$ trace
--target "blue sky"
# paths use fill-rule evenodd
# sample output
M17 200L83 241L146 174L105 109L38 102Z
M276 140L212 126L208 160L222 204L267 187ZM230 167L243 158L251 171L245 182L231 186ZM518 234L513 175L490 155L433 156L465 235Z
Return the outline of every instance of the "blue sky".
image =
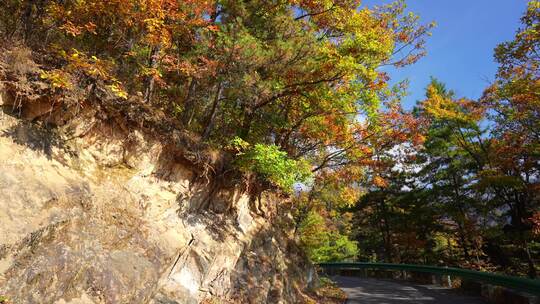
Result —
M414 65L390 72L394 81L409 79L409 96L404 99L405 107L410 109L417 100L424 99L424 89L429 82L430 76L434 76L447 84L447 87L456 91L458 97L479 98L483 90L494 78L497 68L493 58L493 50L497 44L513 39L515 32L521 24L519 19L526 8L527 0L407 0L407 10L418 14L424 23L435 21L438 25L433 31L433 37L428 37L427 46L427 55ZM366 0L362 3L367 6L390 2L377 0Z

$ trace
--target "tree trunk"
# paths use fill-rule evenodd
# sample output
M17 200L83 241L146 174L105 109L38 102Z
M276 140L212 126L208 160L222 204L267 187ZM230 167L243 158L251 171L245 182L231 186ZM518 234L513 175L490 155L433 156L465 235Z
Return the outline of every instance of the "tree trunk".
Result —
M384 197L380 202L379 206L379 210L381 214L382 221L381 230L383 238L386 262L391 263L393 262L393 253L392 246L391 229L389 223L388 216L388 212L386 204L384 202Z
M528 245L526 241L524 241L523 248L524 249L527 260L528 266L528 276L533 279L536 279L537 275L535 264L533 259L530 253L530 251L527 245Z
M148 76L145 82L145 91L143 96L145 104L146 103L150 103L154 89L155 83L155 78L153 74ZM149 66L152 69L156 69L158 65L158 59L160 50L160 46L157 46L153 47L151 52Z
M193 119L194 111L195 101L193 97L197 84L196 80L192 78L190 82L187 95L184 104L184 110L182 114L182 122L185 127L189 127Z
M221 98L222 86L222 82L219 82L217 88L211 110L211 112L207 120L206 126L203 132L202 137L203 140L207 140L211 133L215 120L216 113L218 112L219 104Z
M254 114L251 109L246 110L246 111L239 134L240 137L245 139L246 138L247 138L250 132L251 126L252 123L254 118Z
M38 18L35 15L34 10L44 10L43 5L43 0L28 0L25 7L23 16L22 20L23 24L23 37L26 43L29 41L31 36L34 29L34 20Z
M458 221L459 238L461 242L462 248L464 252L465 259L468 261L470 259L470 255L469 251L468 244L466 237L466 233L464 227L464 223L461 222L461 220Z

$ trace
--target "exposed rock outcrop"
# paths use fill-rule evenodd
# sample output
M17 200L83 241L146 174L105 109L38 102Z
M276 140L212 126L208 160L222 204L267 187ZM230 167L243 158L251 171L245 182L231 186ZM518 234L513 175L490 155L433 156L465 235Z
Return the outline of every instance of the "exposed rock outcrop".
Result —
M268 193L253 201L246 186L228 176L223 166L223 156L209 151L199 154L195 144L177 131L167 134L167 140L125 123L127 113L121 120L102 109L82 105L79 114L64 119L73 108L60 106L43 106L40 98L18 105L9 81L4 81L0 102L5 112L17 114L27 119L21 120L0 112L0 294L14 303L198 303L207 300L238 303L300 303L307 280L304 275L307 264L293 239L289 219L276 209L284 198Z

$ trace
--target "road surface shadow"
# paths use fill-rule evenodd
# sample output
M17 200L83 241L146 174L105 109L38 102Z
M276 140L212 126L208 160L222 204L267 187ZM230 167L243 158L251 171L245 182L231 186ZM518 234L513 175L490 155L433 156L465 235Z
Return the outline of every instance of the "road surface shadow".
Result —
M444 287L433 285L421 285L409 282L403 282L379 279L352 277L336 276L331 279L337 282L338 286L344 290L348 296L347 304L354 304L358 303L367 304L403 304L416 303L429 304L433 303L442 304L483 304L488 303L478 297L474 297L462 295L456 292Z

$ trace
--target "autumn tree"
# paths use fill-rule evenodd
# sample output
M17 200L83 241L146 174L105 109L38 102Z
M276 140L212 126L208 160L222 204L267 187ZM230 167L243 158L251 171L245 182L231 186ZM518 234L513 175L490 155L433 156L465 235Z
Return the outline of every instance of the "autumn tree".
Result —
M540 208L539 188L540 184L540 94L540 77L539 68L540 38L538 34L540 30L540 1L530 1L526 12L522 18L522 27L517 32L514 40L499 45L495 50L495 58L500 65L495 83L485 91L482 101L491 109L491 118L494 122L492 135L494 154L489 169L483 172L483 184L496 195L498 201L508 209L509 222L505 227L506 237L518 240L523 257L527 262L529 276L535 277L537 272L534 254L538 249L538 243L534 241L533 224L534 215Z
M137 99L164 113L209 143L225 148L238 137L254 148L258 144L276 146L292 160L305 159L313 164L315 173L327 167L344 166L362 154L366 135L377 131L377 110L382 101L395 93L388 86L388 76L379 70L380 66L391 65L398 67L413 63L424 54L424 41L432 25L420 25L416 16L404 13L405 3L401 1L372 9L361 7L358 0L336 1L154 1L150 0L80 1L2 1L2 8L15 12L13 23L7 15L1 18L4 39L22 38L35 49L47 54L52 68L43 74L43 79L53 83L58 90L68 90L74 87L84 87L93 95L95 87L104 85L120 99ZM369 117L370 125L357 122L357 116ZM45 42L37 37L46 37Z

